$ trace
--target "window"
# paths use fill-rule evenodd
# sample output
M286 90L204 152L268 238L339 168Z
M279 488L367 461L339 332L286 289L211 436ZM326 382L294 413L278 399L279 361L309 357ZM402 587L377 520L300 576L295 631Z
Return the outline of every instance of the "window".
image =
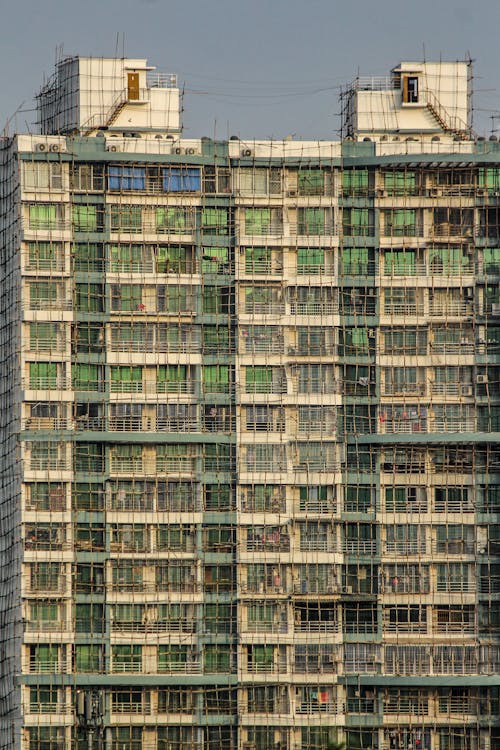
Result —
M138 645L116 645L112 647L112 672L142 672L142 646Z
M184 365L160 365L157 369L157 384L156 388L158 393L191 393L195 382L191 378L193 374L188 366Z
M402 76L403 92L403 103L418 103L419 99L419 81L418 76L413 76L408 75Z
M62 243L54 242L28 242L28 253L27 268L30 270L46 270L59 271L64 269L64 248Z
M263 365L261 366L250 366L245 368L245 393L286 393L286 376L283 368Z
M102 647L98 645L75 645L75 671L86 673L101 672L103 669L103 656Z
M72 372L73 386L75 390L86 391L100 391L104 389L104 380L102 366L93 364L76 364L72 366Z
M33 510L60 511L65 510L66 502L66 490L64 484L40 482L26 485L26 509Z
M36 230L55 230L64 228L64 205L53 203L32 203L28 204L29 228Z
M185 167L168 167L163 170L163 190L166 192L199 192L201 188L201 172L199 168Z
M23 166L24 188L26 191L50 189L55 190L62 190L62 171L63 165L58 162L36 162L24 162Z
M298 192L299 196L319 196L331 194L332 186L332 179L333 175L330 171L319 169L303 169L298 172L297 178Z
M142 311L142 294L144 287L138 284L113 284L111 287L111 310L127 312L136 311Z
M321 208L313 207L309 208L297 208L297 235L324 235L329 233L333 233L333 229L331 225L329 210Z
M416 173L408 171L394 171L384 173L384 188L388 195L394 196L417 195L417 188Z
M111 366L110 371L111 384L110 387L111 392L125 392L134 393L142 391L142 367L138 366Z
M52 322L34 322L29 324L29 329L30 351L62 351L65 347L65 343L63 339L63 327L61 324Z
M103 166L99 164L74 164L70 173L70 177L71 189L76 192L83 192L102 191L104 182L103 179Z
M374 232L374 223L373 212L366 208L343 208L343 230L344 236L351 237L357 236L358 237L372 236Z
M260 168L241 168L239 175L239 189L241 195L256 195L277 194L281 193L281 170L274 168L270 169Z
M199 664L196 653L191 646L176 644L171 644L167 645L158 645L158 673L179 672L183 673L191 671L199 671L195 667Z
M342 171L342 192L344 197L368 195L368 193L370 182L370 175L367 169L350 169Z
M96 271L99 272L104 269L104 254L102 245L95 243L75 243L73 246L74 267L75 271L92 272Z
M201 229L205 234L220 235L226 235L230 234L229 219L229 212L227 209L219 208L212 208L206 207L202 209L201 218Z
M113 232L127 232L134 233L142 231L142 206L132 206L110 205L110 230Z
M104 288L102 284L90 283L76 283L76 310L84 312L104 312Z
M98 205L80 204L75 204L72 209L73 225L74 232L99 232L103 230L103 226L104 216L103 207Z
M281 209L265 208L247 208L244 215L245 221L245 235L277 235L281 233L283 228L283 217Z
M69 300L64 300L64 285L60 283L56 283L49 281L37 281L29 284L29 299L30 309L35 310L66 309L70 309L71 305Z
M418 236L421 232L421 225L420 216L416 209L392 209L382 211L384 226L384 232L385 236L399 237L406 236Z
M195 214L193 209L181 207L165 207L156 209L156 229L158 233L188 234L193 232L195 228Z
M375 273L375 265L374 254L372 250L368 248L343 248L341 251L341 258L340 271L341 275L368 275Z
M29 387L33 389L52 389L60 386L59 377L59 367L58 363L52 362L31 362L29 365Z
M146 172L145 167L119 166L108 166L108 186L110 191L140 191L145 189L145 178Z
M318 248L297 248L297 271L298 275L317 275L325 272L325 250Z

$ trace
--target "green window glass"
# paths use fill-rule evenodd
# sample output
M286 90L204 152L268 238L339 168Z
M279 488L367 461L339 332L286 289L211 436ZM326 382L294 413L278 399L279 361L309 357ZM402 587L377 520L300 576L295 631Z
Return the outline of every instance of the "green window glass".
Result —
M162 673L167 672L175 672L184 671L189 658L192 653L191 648L186 645L174 644L170 645L158 645L158 672Z
M179 245L162 245L157 248L157 272L162 273L190 273L194 271L194 263L187 247Z
M83 312L104 312L104 293L103 286L100 284L76 283L76 309Z
M344 248L341 252L341 274L346 275L366 275L374 272L374 264L370 257L371 254L369 248Z
M206 207L202 209L201 220L201 227L203 232L207 234L220 235L229 235L229 217L227 209Z
M204 655L204 668L205 672L218 673L231 673L231 652L229 646L218 644L214 645L206 645Z
M272 249L269 247L247 247L245 250L245 272L250 274L259 273L268 273L271 269Z
M500 191L500 168L479 168L479 186L485 188L490 191Z
M226 247L203 247L202 264L202 273L221 273L229 271L229 249Z
M431 273L442 274L455 275L467 272L472 272L472 261L470 256L464 253L462 247L433 247L429 249L429 265ZM489 248L485 248L485 258Z
M500 275L500 248L484 248L483 252L484 264L484 272L489 275Z
M229 393L230 377L230 368L226 365L210 365L202 367L203 383L203 389L205 393Z
M122 366L112 366L110 369L111 381L110 392L128 392L133 393L142 391L142 367Z
M76 271L92 272L93 271L102 271L104 263L102 245L95 243L77 243L73 246L74 266Z
M324 235L326 227L325 215L325 209L313 207L309 208L298 208L298 220L297 233L300 235Z
M64 206L61 204L37 203L29 205L29 225L30 229L48 230L62 228L63 224L63 214Z
M309 274L313 275L323 273L325 270L325 250L318 248L297 248L297 274Z
M357 170L353 169L343 171L342 176L342 187L344 195L356 195L365 194L368 192L369 184L369 174L368 170Z
M28 263L30 268L41 270L62 270L64 265L63 248L62 243L44 242L30 242L28 245Z
M388 194L393 196L416 195L416 175L414 172L396 171L394 172L386 172L384 175L384 188Z
M29 364L29 374L30 388L37 389L41 389L54 388L58 387L58 368L57 363L47 362L32 363Z
M162 232L178 234L188 233L194 231L194 214L181 207L166 207L156 209L156 228L158 232Z
M143 245L122 244L120 245L113 245L109 247L111 271L117 272L122 271L138 272L144 270L143 257Z
M271 209L267 208L257 209L249 208L245 210L245 233L249 235L262 235L270 233L271 221Z
M87 473L85 472L95 473L101 471L104 463L104 451L102 445L95 443L77 443L74 447L74 468L76 472Z
M182 393L191 392L188 383L188 367L185 365L162 365L157 368L157 393Z
M101 389L102 384L102 375L101 368L99 365L87 363L81 363L72 365L73 386L76 390L89 391L97 391Z
M416 252L411 250L396 250L392 251L386 250L384 256L384 269L385 275L415 275L416 271Z
M111 231L140 232L142 229L142 206L116 206L110 206L110 227Z
M114 311L134 311L142 309L142 286L137 284L126 284L118 285L116 284L111 286L111 309Z
M102 651L100 645L90 644L84 645L75 645L75 671L85 673L100 672L102 668Z
M385 236L417 236L417 213L415 209L395 209L384 212L385 226Z
M304 196L323 195L324 193L325 173L319 169L305 169L298 172L298 191L299 195Z
M58 351L60 348L60 328L59 324L50 322L37 322L29 324L30 336L30 350L35 351L48 351L53 350Z
M72 212L73 226L74 231L85 232L95 232L99 230L98 225L98 207L94 205L77 204L73 206Z
M345 236L372 236L374 229L373 224L372 213L368 208L345 208L343 211L343 230Z
M247 393L268 393L272 391L273 377L273 368L269 366L250 366L245 368L245 385Z
M30 308L35 310L38 309L50 309L63 304L60 293L62 290L59 284L46 281L31 282L29 286L30 300Z
M116 645L112 647L112 670L115 672L138 672L142 671L142 645Z

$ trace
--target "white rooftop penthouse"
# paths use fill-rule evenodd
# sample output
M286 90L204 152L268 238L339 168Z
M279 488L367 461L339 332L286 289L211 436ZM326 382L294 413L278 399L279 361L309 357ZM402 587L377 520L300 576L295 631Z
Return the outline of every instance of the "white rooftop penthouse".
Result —
M402 140L416 136L439 140L441 133L464 141L471 136L470 112L471 67L470 62L402 62L392 70L390 77L357 77L342 93L343 106L342 125L343 136L359 140L367 138L374 140Z
M95 135L101 130L137 133L145 130L156 131L161 134L177 134L180 130L179 92L175 74L162 73L147 65L146 59L132 59L98 58L73 56L65 59L58 63L55 74L37 95L38 119L42 135L70 134Z

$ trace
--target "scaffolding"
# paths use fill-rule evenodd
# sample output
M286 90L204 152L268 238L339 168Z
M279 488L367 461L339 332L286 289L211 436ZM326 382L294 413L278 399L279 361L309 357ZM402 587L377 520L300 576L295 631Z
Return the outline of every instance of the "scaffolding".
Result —
M2 747L30 750L323 750L344 739L351 750L493 750L500 746L499 696L500 328L500 150L456 142L447 153L380 153L373 144L198 142L187 146L108 137L28 137L3 141L3 334L2 544L5 692L2 696Z

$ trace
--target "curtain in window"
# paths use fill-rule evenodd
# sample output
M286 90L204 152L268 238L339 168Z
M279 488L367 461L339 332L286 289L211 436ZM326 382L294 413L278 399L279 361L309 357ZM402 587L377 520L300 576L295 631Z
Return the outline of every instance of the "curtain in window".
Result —
M58 384L57 381L57 363L47 362L42 362L38 363L29 363L29 370L30 388L38 389L51 388L56 388Z
M219 235L226 235L229 233L228 222L228 210L220 208L211 208L207 207L202 209L201 222L202 231L208 234Z
M111 392L137 392L142 391L142 367L122 366L112 366L110 370L111 378Z
M369 174L368 170L356 170L345 170L342 174L342 185L344 194L349 194L366 193L369 185Z
M318 274L325 270L325 250L318 248L297 248L297 270L299 274Z
M187 391L188 369L186 365L162 365L157 368L157 391L160 393L178 393Z
M53 204L41 203L29 204L29 223L30 229L44 229L48 230L57 228L61 220L62 212L62 205L60 206Z
M408 250L392 251L386 250L384 257L384 271L386 275L415 275L416 269L416 255L415 251Z
M109 166L108 171L108 180L109 190L145 190L145 179L146 171L144 167Z
M297 233L300 235L323 235L325 232L325 209L313 207L311 208L298 208L298 224Z
M203 388L205 393L227 393L229 390L230 374L230 370L229 366L223 365L211 365L202 367L203 381Z
M317 169L312 169L308 170L302 170L298 172L298 191L301 196L323 195L324 191L324 174L323 170Z
M202 273L218 273L225 270L228 270L229 250L227 247L203 247L202 264Z
M169 232L179 234L187 233L193 230L192 216L187 213L186 209L179 207L167 207L156 209L156 228L158 232Z
M163 170L163 190L166 192L199 192L201 189L201 173L199 168L179 167L170 167Z
M415 194L416 188L416 176L414 172L408 172L400 171L398 172L388 172L384 174L384 189L391 195L398 196L405 195L411 195Z
M369 252L368 248L342 248L341 263L341 273L345 275L361 275L369 273Z
M99 365L93 364L85 364L81 363L72 365L73 386L76 390L91 391L99 390L101 385L100 370Z
M245 210L245 233L249 235L262 235L266 234L270 231L271 221L271 209L267 208L257 209L250 208Z
M97 215L98 207L94 205L75 204L73 207L73 228L75 231L86 232L94 232L98 231L98 220Z

